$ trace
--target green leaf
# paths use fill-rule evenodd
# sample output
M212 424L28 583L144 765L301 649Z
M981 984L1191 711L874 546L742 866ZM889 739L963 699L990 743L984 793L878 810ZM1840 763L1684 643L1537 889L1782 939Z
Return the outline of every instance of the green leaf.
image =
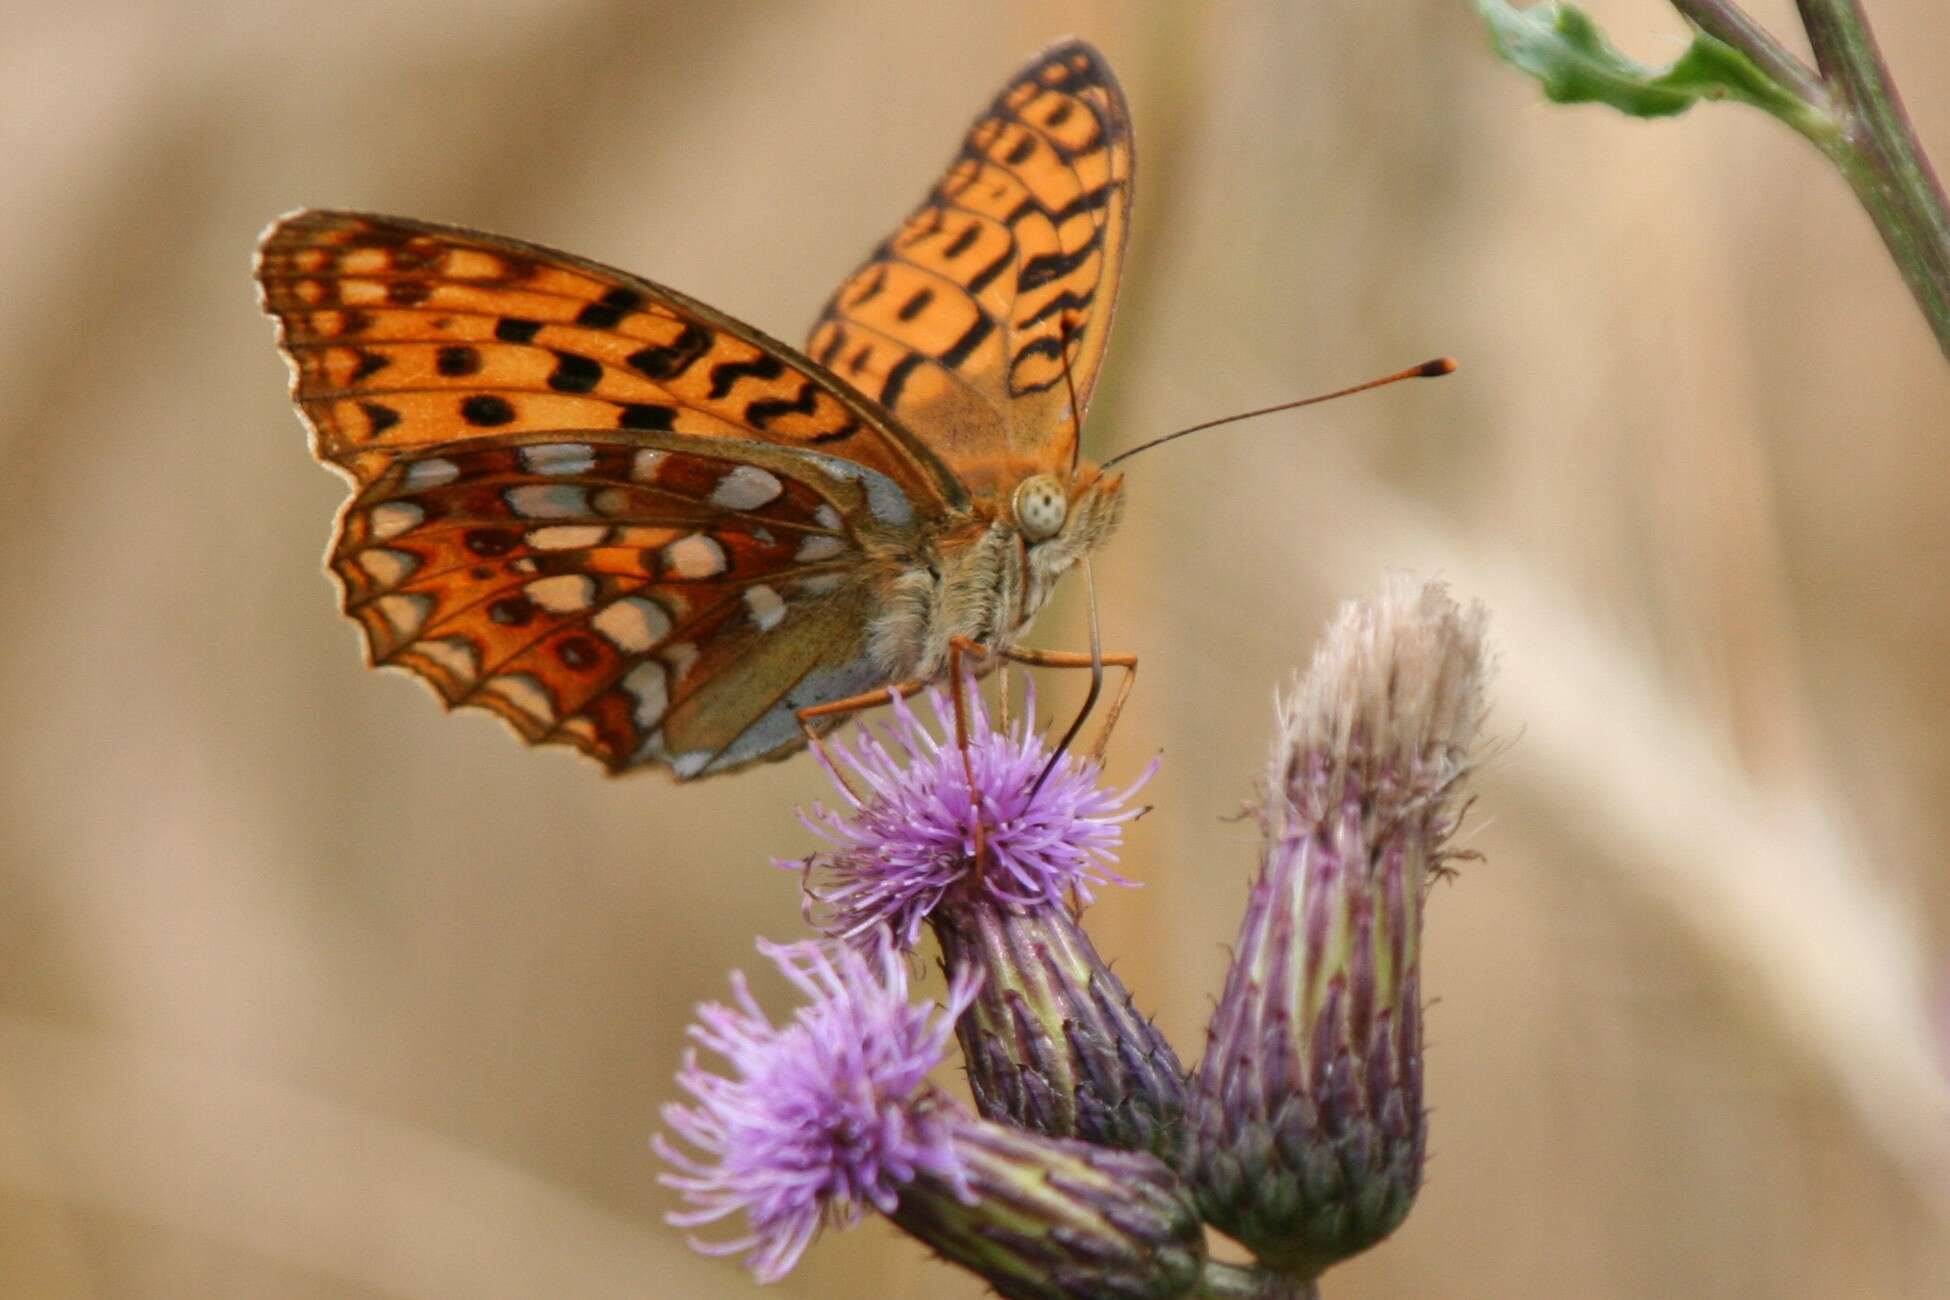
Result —
M1636 117L1676 116L1701 99L1734 99L1763 109L1810 137L1834 128L1831 118L1774 81L1741 51L1695 28L1692 43L1679 59L1662 71L1642 65L1622 54L1580 8L1553 0L1520 10L1504 0L1473 0L1489 26L1493 47L1505 61L1536 78L1553 102L1599 102Z

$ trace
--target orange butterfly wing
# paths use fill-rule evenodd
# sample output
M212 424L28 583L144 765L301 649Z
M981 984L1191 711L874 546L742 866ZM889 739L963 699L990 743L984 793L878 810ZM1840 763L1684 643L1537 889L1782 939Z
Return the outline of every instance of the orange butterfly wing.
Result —
M793 711L879 684L864 647L869 614L861 533L900 537L966 501L962 485L925 445L794 350L665 288L561 253L457 229L358 214L301 212L276 223L261 244L258 278L294 373L293 396L313 430L315 454L352 474L360 489L342 513L330 560L374 663L411 668L450 703L492 709L532 742L573 744L616 770L662 762L687 779L793 750L801 737Z
M293 396L315 433L315 454L367 482L395 453L476 435L587 429L673 432L699 438L731 438L834 453L887 476L920 508L937 510L964 499L960 483L934 452L856 392L784 344L668 288L557 250L453 227L356 213L304 210L275 222L260 243L257 271L264 308L280 322L280 343L294 366Z
M1064 338L1079 403L1087 406L1106 348L1129 226L1134 160L1131 125L1122 92L1102 56L1089 44L1072 39L1030 59L972 124L946 174L925 200L838 290L815 325L806 352L917 430L958 470L1010 458L1049 471L1069 471L1077 452L1063 371Z

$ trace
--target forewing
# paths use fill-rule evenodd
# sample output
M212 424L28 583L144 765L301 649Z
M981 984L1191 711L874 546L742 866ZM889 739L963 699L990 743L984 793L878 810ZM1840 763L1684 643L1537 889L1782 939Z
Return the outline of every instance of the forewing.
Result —
M661 447L611 430L574 435L504 434L398 454L346 505L329 561L343 588L344 609L364 630L372 663L408 668L429 682L449 705L493 710L530 742L572 744L616 771L663 762L684 780L792 751L801 739L793 711L876 685L864 648L866 590L850 519L870 518L892 485L851 467L773 451L765 468L751 460L760 450L666 436Z
M1128 231L1134 157L1129 117L1121 91L1102 56L1086 42L1068 40L1036 56L1017 73L970 128L947 173L925 200L837 291L812 331L807 352L926 436L953 465L1011 454L1053 469L1067 469L1075 455L1074 432L1063 375L1065 338L1079 402L1086 407L1104 356Z
M583 430L673 432L695 439L739 439L789 448L816 448L882 473L919 511L932 512L965 499L959 483L937 456L870 402L795 350L674 291L569 254L458 228L356 213L302 210L275 223L261 240L257 266L263 306L279 323L279 339L294 369L293 397L314 432L314 453L368 484L400 453L481 436Z

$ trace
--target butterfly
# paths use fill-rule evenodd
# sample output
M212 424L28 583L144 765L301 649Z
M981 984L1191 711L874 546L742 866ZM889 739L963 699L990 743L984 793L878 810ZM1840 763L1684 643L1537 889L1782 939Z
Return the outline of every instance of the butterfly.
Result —
M942 179L827 302L801 352L672 289L567 253L459 228L353 212L302 210L275 221L260 241L255 272L316 457L352 481L327 558L373 664L411 669L452 706L491 709L531 743L571 744L616 772L660 764L685 781L788 755L808 741L804 711L943 673L956 645L1012 648L1063 574L1109 537L1120 516L1122 478L1081 458L1078 432L1105 353L1131 213L1133 145L1125 99L1101 54L1072 39L1025 63L970 126Z

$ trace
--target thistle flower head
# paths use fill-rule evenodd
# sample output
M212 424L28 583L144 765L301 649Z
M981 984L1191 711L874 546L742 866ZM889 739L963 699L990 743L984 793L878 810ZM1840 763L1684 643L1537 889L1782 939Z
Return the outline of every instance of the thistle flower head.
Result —
M810 943L758 946L809 999L786 1024L774 1026L757 1004L740 972L733 975L734 1004L703 1004L689 1033L696 1043L726 1059L730 1074L713 1074L689 1051L677 1083L694 1100L664 1107L665 1125L696 1152L682 1150L659 1133L652 1145L676 1171L662 1176L694 1208L668 1216L677 1227L696 1227L742 1211L748 1230L740 1237L692 1246L710 1254L743 1254L761 1282L787 1274L823 1223L851 1224L869 1207L891 1214L903 1185L922 1175L964 1197L971 1194L951 1139L960 1108L931 1091L925 1077L944 1055L955 1021L975 994L976 976L958 971L940 1012L908 1002L906 966L884 934L872 945L839 948Z
M1095 885L1132 884L1113 869L1124 823L1143 812L1130 801L1156 768L1155 761L1124 791L1105 788L1096 765L1066 753L1036 788L1051 755L1033 725L1036 699L1031 685L1021 722L1005 730L993 726L976 691L968 690L967 758L954 740L953 710L947 692L938 687L927 692L936 727L924 726L904 701L893 702L893 723L877 732L863 727L852 743L831 742L836 766L828 768L846 803L841 810L817 804L800 816L832 849L809 860L821 879L815 894L826 934L851 941L886 925L903 946L912 946L928 913L960 887L979 888L995 901L1010 906L1057 905L1068 892L1087 902ZM974 860L978 820L987 856L979 872ZM851 793L846 774L866 786L864 799Z

